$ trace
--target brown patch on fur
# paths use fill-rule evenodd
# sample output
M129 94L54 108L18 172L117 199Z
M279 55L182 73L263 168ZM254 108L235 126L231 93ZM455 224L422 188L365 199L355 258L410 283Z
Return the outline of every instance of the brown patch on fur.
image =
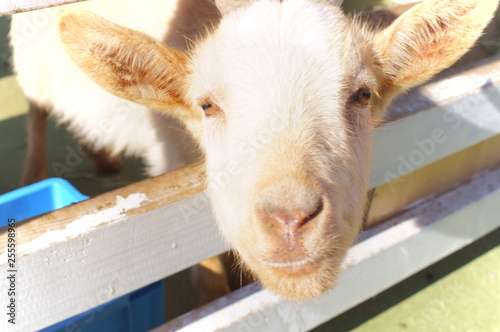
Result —
M367 197L365 205L364 213L363 214L362 229L365 229L368 221L368 218L371 206L375 193L376 189L374 188L372 189L370 189L367 193Z
M83 150L88 153L89 157L92 161L95 168L97 172L105 174L112 174L120 172L124 168L119 155L112 155L106 148L96 149L90 146L84 146Z
M31 100L28 100L29 106L29 111L27 117L27 124L26 128L27 134L27 143L25 159L24 158L23 173L21 179L21 185L24 186L43 180L47 177L47 160L45 144L46 140L46 126L50 107L46 106L40 105Z
M209 33L211 29L217 26L222 16L212 0L183 0L178 2L178 6L174 18L169 24L169 30L163 41L168 45L185 50L189 49L193 42L200 39Z

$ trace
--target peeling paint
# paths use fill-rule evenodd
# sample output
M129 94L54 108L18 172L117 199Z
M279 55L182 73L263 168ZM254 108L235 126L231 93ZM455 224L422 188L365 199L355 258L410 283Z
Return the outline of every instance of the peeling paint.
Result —
M68 239L82 234L91 229L101 225L116 221L126 216L127 211L140 207L142 202L151 200L143 193L134 193L125 198L121 196L116 196L116 205L98 212L86 215L69 223L64 229L47 232L27 243L17 246L17 255L26 255L48 247L54 243L64 241ZM0 256L0 261L6 261L6 252Z

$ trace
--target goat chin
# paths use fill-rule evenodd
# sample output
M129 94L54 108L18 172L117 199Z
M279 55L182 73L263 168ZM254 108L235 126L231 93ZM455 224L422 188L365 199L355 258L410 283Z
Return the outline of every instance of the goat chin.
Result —
M320 258L312 262L303 263L296 265L290 263L282 265L271 264L260 261L249 261L248 263L264 287L285 299L289 300L300 301L309 299L320 295L326 290L334 285L340 270L339 266L341 261L336 257L343 257L343 253L339 253L334 257L326 257Z

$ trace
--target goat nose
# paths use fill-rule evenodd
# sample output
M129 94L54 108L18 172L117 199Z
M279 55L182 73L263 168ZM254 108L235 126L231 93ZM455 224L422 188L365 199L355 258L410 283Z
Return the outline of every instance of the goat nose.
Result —
M263 221L271 227L275 227L278 232L284 234L296 233L300 228L319 215L323 209L323 201L319 196L316 200L305 202L301 208L283 208L275 206L271 204L261 204L260 210Z

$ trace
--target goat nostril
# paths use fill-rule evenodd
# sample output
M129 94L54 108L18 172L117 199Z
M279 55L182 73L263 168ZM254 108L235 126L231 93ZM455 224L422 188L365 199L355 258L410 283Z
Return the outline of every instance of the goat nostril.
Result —
M302 220L301 225L302 226L319 215L322 211L324 207L323 204L323 200L320 198L316 205L316 209Z
M310 204L310 202L304 207L299 209L291 210L274 207L260 209L263 220L268 223L270 228L277 227L278 230L286 234L291 234L318 216L322 211L324 207L323 199L319 198L314 204Z

